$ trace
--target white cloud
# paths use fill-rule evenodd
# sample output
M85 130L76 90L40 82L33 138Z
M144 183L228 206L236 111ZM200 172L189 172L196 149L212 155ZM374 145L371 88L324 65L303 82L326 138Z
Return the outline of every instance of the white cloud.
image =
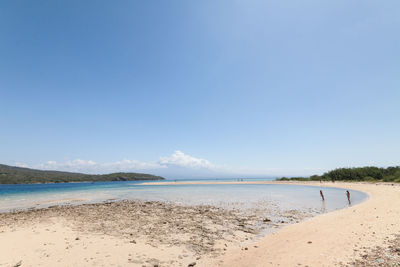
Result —
M127 159L120 161L104 163L98 163L94 161L90 160L74 159L76 160L72 160L63 162L50 161L31 167L46 170L50 170L69 171L73 172L96 173L121 172L128 171L139 171L155 169L164 168L164 166L162 166L157 163L150 163L142 162L135 160L127 160Z
M17 162L16 161L15 166L23 168L29 168L29 165L23 163Z
M200 169L215 170L219 168L208 161L209 160L194 157L183 153L184 152L178 150L168 157L161 157L157 162L142 162L142 161L126 159L114 162L98 163L92 160L84 160L80 159L70 160L63 162L49 161L36 165L30 167L46 170L54 170L78 172L91 173L123 172L126 171L156 171L166 169L184 168L186 169L199 171ZM28 167L30 166L18 162L19 166Z
M100 164L105 168L107 168L121 171L128 170L147 170L165 168L165 166L163 166L155 162L142 162L137 160L133 160L125 159L124 160L108 163Z
M214 167L208 160L199 158L196 158L192 156L184 154L184 153L178 150L176 150L171 156L167 157L161 157L159 163L161 165L169 166L171 165L190 168L198 169L201 168L213 169Z
M16 166L33 168L45 170L54 170L76 172L99 174L117 172L145 172L172 178L186 178L195 177L202 178L213 177L217 178L230 177L249 177L284 176L309 175L317 173L322 173L322 170L312 169L274 169L270 168L258 169L234 166L236 167L216 165L205 159L197 158L186 154L176 149L172 155L160 158L158 161L150 162L144 162L136 160L124 159L119 161L100 163L90 160L84 160L80 159L70 160L63 162L57 162L52 160L47 162L35 165L29 165L21 163L15 163Z

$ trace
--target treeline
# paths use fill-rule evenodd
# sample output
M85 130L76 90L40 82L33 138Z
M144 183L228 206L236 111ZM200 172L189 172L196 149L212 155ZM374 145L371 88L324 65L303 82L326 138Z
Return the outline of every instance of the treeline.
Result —
M326 181L373 181L396 182L400 182L400 166L384 168L373 167L369 166L370 167L348 168L341 168L337 169L327 172L322 175L315 175L308 177L294 177L290 178L284 177L276 179L282 181L294 180L301 181L321 181L319 180Z
M16 184L39 183L51 183L74 182L80 182L89 181L93 182L106 181L127 181L150 180L160 180L165 179L162 177L149 174L137 173L115 173L99 175L95 175L78 173L55 171L48 171L25 168L16 167L5 165L0 164L0 184Z

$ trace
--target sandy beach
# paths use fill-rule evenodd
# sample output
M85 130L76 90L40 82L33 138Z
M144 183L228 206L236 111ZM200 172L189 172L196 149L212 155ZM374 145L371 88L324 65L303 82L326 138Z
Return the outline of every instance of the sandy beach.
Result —
M249 264L255 266L339 266L343 265L368 266L400 266L400 255L396 249L390 250L390 246L397 244L400 232L400 186L389 184L334 183L336 184L325 184L325 186L334 186L363 191L369 194L369 199L359 205L317 216L299 224L287 226L277 233L267 236L255 244L257 248L252 247L247 251L238 250L229 252L222 260L221 266L244 266ZM382 247L389 257L376 252Z
M265 212L243 213L237 210L228 210L211 206L185 206L169 203L155 202L127 201L69 206L58 206L42 209L0 214L0 266L194 266L307 266L400 266L399 236L400 230L400 188L398 184L345 183L324 183L323 186L331 186L359 190L367 193L370 197L361 204L310 218L310 214L293 211L287 214L278 214L284 223L275 220L272 213L277 211L271 209L271 217L265 217ZM321 186L321 183L302 183L290 182L292 184ZM270 228L270 233L260 238L259 232ZM237 183L279 183L277 182L233 182Z

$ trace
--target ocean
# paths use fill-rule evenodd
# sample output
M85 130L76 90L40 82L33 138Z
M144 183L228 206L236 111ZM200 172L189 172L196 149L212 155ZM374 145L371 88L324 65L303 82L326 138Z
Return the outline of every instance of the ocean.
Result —
M143 181L133 182L127 181L119 182L73 183L36 184L0 185L0 212L4 212L32 208L41 208L56 205L72 205L88 203L97 203L108 201L128 200L159 201L170 202L185 205L212 205L230 208L248 209L266 204L272 204L283 210L295 209L313 211L317 213L329 212L349 206L345 189L319 186L308 186L273 184L208 184L160 185L142 185ZM351 195L351 205L358 204L368 197L364 192L349 190ZM325 201L321 201L319 190L322 190L325 196ZM220 179L217 181L230 181Z

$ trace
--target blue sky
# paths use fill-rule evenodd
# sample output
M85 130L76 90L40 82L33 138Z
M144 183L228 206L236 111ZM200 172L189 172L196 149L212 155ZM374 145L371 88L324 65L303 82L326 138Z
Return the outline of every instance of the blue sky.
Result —
M400 104L400 1L394 1L202 1L6 1L0 3L0 163L23 166L91 172L130 171L143 171L175 177L307 175L335 168L370 165L384 166L400 164Z

